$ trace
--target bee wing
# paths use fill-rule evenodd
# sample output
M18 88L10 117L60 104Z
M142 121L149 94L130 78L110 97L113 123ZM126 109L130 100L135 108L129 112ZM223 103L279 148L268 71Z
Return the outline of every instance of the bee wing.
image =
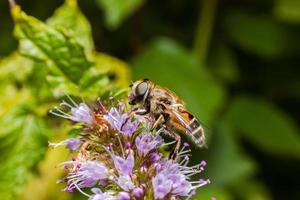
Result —
M186 132L193 140L198 147L201 147L205 145L205 138L204 131L200 123L199 122L193 115L186 111L179 112L179 111L172 109L171 111L178 120L180 124L184 127ZM187 115L188 119L186 119L184 115Z
M190 128L188 123L186 119L183 117L181 115L177 110L172 109L171 111L176 117L180 123L185 129L186 127L186 129L189 133L193 133L192 132L191 128Z

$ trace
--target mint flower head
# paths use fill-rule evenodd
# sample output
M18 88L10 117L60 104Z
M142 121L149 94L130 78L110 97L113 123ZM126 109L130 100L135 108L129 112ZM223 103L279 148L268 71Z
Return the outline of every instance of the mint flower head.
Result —
M124 102L120 102L115 106L108 106L104 102L98 101L98 105L93 108L84 103L77 103L70 98L71 104L64 102L60 105L70 108L69 112L64 111L60 108L56 108L51 112L56 115L70 120L81 125L81 135L75 138L70 138L58 143L49 143L50 146L63 146L69 149L73 158L60 164L65 171L65 175L59 182L65 185L63 191L72 192L76 190L82 193L89 200L166 200L189 199L195 194L197 189L202 186L209 183L208 179L196 180L192 177L205 169L206 162L202 161L198 164L191 166L189 164L191 153L188 143L184 143L179 151L175 154L167 155L162 151L163 147L175 143L175 141L167 143L163 140L164 129L160 128L157 130L152 128L155 121L149 115L135 116L132 108Z

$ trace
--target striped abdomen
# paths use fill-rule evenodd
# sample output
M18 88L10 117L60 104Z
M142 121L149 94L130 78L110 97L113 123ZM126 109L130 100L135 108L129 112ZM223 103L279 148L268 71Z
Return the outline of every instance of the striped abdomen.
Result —
M190 115L192 119L190 121L188 126L187 127L187 131L190 135L197 146L202 147L205 145L205 138L204 131L202 127L197 118L190 114L188 115Z
M177 129L184 131L189 138L191 138L194 143L199 147L203 147L205 144L205 138L204 131L201 125L197 119L196 117L195 117L190 113L186 111L183 111L179 112L171 112L175 115L171 115L170 117L170 121L173 127L174 127Z

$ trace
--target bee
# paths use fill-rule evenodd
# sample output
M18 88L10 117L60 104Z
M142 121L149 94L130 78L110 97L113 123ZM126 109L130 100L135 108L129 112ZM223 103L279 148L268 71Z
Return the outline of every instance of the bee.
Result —
M205 139L204 130L201 125L198 119L186 109L185 102L180 98L173 92L166 88L156 85L151 81L147 79L143 79L134 82L130 85L131 91L128 96L129 100L129 104L134 105L140 105L140 108L136 109L135 114L140 115L144 115L149 114L154 117L155 120L154 127L159 126L163 127L169 135L177 140L177 145L180 145L181 141L181 138L178 132L185 134L199 147L203 147L205 144Z

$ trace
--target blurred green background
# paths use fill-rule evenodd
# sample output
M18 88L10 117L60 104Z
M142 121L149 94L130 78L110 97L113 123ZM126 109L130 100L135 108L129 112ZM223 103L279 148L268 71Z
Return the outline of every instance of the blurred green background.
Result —
M130 81L142 78L148 78L175 91L187 102L188 108L205 124L208 141L208 149L194 149L194 160L205 159L208 163L204 176L210 178L212 184L199 189L198 194L194 199L205 200L213 196L220 200L242 199L249 200L300 200L300 135L299 131L300 111L300 0L163 0L80 0L77 5L77 0L42 0L21 0L17 2L25 13L15 8L10 11L8 1L2 0L0 4L0 158L0 200L18 199L23 200L31 199L52 200L84 199L78 193L71 196L60 191L64 185L56 185L55 181L61 176L61 170L54 166L66 158L67 152L61 149L51 150L47 149L47 140L56 141L63 139L72 131L70 123L47 114L49 109L58 104L66 93L93 103L97 96L122 95Z

